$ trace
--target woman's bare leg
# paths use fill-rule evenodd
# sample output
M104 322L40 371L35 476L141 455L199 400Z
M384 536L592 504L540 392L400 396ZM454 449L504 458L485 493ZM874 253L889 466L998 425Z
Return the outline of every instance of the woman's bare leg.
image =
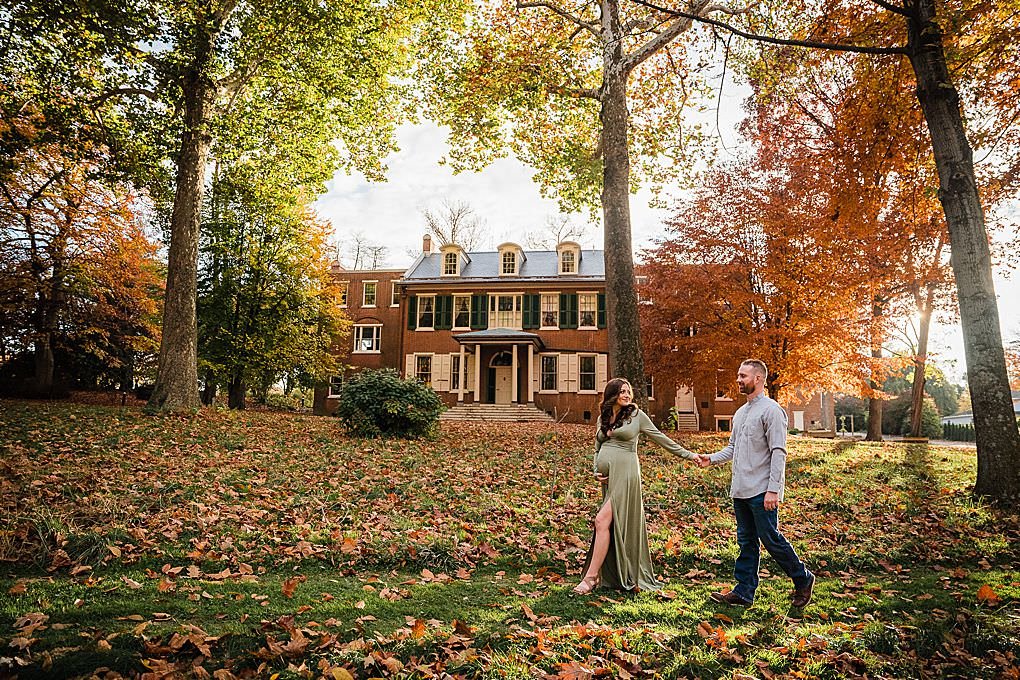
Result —
M602 565L606 557L610 541L610 533L612 529L613 515L611 503L611 499L607 498L595 518L595 535L588 570L583 576L582 583L587 580L593 581L597 579Z

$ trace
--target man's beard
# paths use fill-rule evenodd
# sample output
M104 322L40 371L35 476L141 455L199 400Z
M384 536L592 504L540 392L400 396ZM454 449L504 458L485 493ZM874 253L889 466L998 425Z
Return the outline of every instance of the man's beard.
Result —
M752 384L740 383L738 386L739 391L743 394L751 394L754 390L754 386L752 382Z

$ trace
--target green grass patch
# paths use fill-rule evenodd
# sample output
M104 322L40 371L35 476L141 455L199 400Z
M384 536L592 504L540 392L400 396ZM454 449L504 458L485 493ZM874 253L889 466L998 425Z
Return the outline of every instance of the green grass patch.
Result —
M996 678L1018 663L1018 519L973 500L974 450L791 438L782 528L819 578L814 602L802 612L789 608L790 583L766 556L755 606L735 611L711 604L709 593L728 584L736 549L726 469L699 470L654 447L641 450L650 545L658 574L669 582L664 593L598 592L594 597L571 598L600 492L590 479L591 430L580 426L521 427L452 425L427 442L347 439L339 435L335 420L288 414L205 411L193 417L152 417L135 410L61 403L2 401L0 405L0 561L0 672L24 678L89 676L103 667L122 674L201 675L223 669L236 676L344 677L427 677L454 675L511 678L544 676L797 677L819 678L949 676ZM724 444L717 435L684 436L691 450L713 452Z

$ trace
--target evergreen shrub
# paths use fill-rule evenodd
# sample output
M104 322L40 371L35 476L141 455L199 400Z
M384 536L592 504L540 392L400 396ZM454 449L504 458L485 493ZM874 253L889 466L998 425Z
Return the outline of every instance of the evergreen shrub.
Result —
M439 416L446 409L438 394L427 385L415 379L401 379L397 371L392 369L360 371L345 382L339 396L337 414L343 428L352 435L364 437L390 436L412 438L433 436L437 432Z

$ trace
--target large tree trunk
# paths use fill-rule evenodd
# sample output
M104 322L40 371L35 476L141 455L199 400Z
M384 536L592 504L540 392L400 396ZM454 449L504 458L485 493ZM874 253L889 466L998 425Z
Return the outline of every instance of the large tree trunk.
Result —
M922 418L923 408L927 349L932 309L934 298L934 290L930 285L925 299L919 298L918 306L920 315L918 345L914 361L914 374L911 393L911 437L916 438L921 437Z
M880 326L880 317L885 313L882 306L877 300L873 303L872 316L871 339L871 352L874 363L871 369L871 375L869 386L872 392L868 400L869 415L868 420L868 429L865 441L883 441L882 425L883 415L883 400L874 394L882 389L883 385L878 377L880 372L879 365L882 358L882 338Z
M148 409L168 412L193 410L199 407L197 364L197 335L196 304L198 244L206 166L211 140L209 125L214 103L215 87L207 72L211 60L213 35L208 35L208 40L203 40L185 77L183 91L185 107L184 127L178 161L175 201L172 213L162 336L155 387L148 404Z
M992 275L988 239L974 173L972 151L966 136L960 110L959 96L947 69L940 28L936 21L934 0L919 0L916 15L908 19L910 59L917 81L917 95L928 126L940 181L939 197L945 212L951 243L951 261L956 280L977 443L977 477L974 492L998 502L1013 505L1020 503L1020 438L1011 401Z
M54 379L55 363L52 347L52 335L48 332L43 332L38 334L34 342L34 373L31 388L31 397L52 397Z
M643 408L647 407L646 386L634 275L629 204L630 191L629 182L630 166L627 134L629 122L626 89L628 75L620 65L623 61L623 40L608 40L604 57L604 73L600 115L603 164L603 186L601 198L604 218L604 239L606 282L607 322L609 341L609 377L623 377L631 381L635 399ZM619 29L618 16L607 22ZM615 3L607 3L615 11Z

